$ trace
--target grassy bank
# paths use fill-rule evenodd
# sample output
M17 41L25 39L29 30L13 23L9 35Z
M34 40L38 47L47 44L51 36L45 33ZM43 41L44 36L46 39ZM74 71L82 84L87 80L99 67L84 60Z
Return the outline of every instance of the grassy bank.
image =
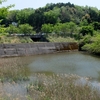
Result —
M20 63L20 59L14 58L9 59L3 58L1 58L0 61L0 81L3 82L8 81L13 82L11 81L17 82L18 81L27 80L28 78L29 70L24 66L23 65L21 61Z
M5 36L0 36L0 43L29 43L34 42L29 38L31 37L24 37L12 36L13 37Z
M51 42L77 42L74 38L66 37L62 37L58 36L60 37L52 36L48 36L47 39Z
M8 36L4 35L6 36L3 35L1 36L0 37L0 43L33 43L32 39L29 37L24 37L12 36ZM49 42L75 42L77 41L73 38L67 37L60 37L52 36L48 36L47 39Z
M28 84L26 88L27 90L27 95L22 96L16 94L16 95L15 99L14 96L11 94L7 93L2 90L2 85L0 82L0 89L1 93L0 96L0 100L25 100L23 99L30 100L100 100L100 95L98 94L100 94L96 88L91 87L91 86L88 81L86 78L86 80L87 82L84 84L81 83L81 81L75 81L78 80L82 77L80 77L76 75L64 75L66 74L58 75L47 76L44 74L37 74L33 76L37 78L36 81L29 83L29 86ZM18 84L16 83L12 84L8 83L8 86L13 86Z

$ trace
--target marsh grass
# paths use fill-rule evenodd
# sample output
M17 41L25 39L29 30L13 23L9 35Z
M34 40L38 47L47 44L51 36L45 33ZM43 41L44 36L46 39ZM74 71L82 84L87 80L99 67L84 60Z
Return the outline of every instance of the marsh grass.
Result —
M28 79L29 69L27 67L23 66L23 65L20 61L20 59L14 58L9 59L5 58L1 58L3 59L0 59L0 80L1 82L6 81L13 81L17 82L15 81L27 80Z
M47 39L51 42L77 42L74 38L66 37L59 37L61 36L57 37L53 36L48 36Z
M7 84L9 87L13 85L17 85L18 80L19 81L23 81L28 80L28 76L30 72L28 68L23 65L26 65L21 63L24 63L19 61L22 61L18 58L11 58L9 59L4 58L0 59L0 93L0 100L100 100L100 91L97 90L97 88L92 88L94 87L90 85L88 79L83 85L81 81L80 82L78 81L82 78L76 75L56 74L58 75L53 74L51 75L46 75L42 73L43 74L35 74L34 76L36 80L36 81L34 80L33 82L29 83L27 87L24 88L28 91L25 92L27 92L25 96L17 95L17 93L15 98L14 99L13 95L5 92L2 87L5 83L9 83Z
M45 75L41 74L43 75L39 74L41 75L38 75L39 80L36 81L36 82L29 84L29 86L27 88L28 94L29 94L31 99L29 100L100 100L100 98L98 90L96 88L92 88L88 83L88 81L86 84L82 84L80 83L76 84L76 80L80 79L80 77L75 75L57 75L49 76L49 77Z
M33 43L32 39L29 38L31 37L24 37L12 36L0 36L0 43Z

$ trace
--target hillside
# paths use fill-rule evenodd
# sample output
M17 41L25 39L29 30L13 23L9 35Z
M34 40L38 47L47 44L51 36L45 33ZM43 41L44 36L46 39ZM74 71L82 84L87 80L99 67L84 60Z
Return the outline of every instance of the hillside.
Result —
M35 28L34 29L35 31L40 32L41 30L42 25L45 24L51 24L55 25L57 23L64 23L72 21L73 22L78 25L85 22L88 24L92 23L93 22L100 22L100 11L96 8L86 6L86 7L79 6L72 4L68 2L69 3L66 3L48 4L44 7L36 9L29 8L20 10L16 10L10 11L9 12L7 15L7 16L3 22L2 23L3 25L6 21L6 25L8 25L12 23L10 22L15 22L20 24L24 24L27 23L31 25L31 26Z
M81 45L83 46L83 45L87 44L91 45L91 43L94 43L95 47L97 48L98 52L96 51L98 54L100 50L98 50L98 43L100 44L99 38L100 28L100 10L96 9L98 8L91 7L87 7L89 6L84 7L72 4L69 2L67 3L60 3L54 4L52 3L45 6L41 8L36 9L30 8L19 10L9 10L9 7L6 7L0 8L0 21L1 25L0 30L0 35L6 34L6 33L10 35L11 34L33 34L40 33L38 34L45 33L46 38L50 37L50 38L52 41L51 37L53 37L55 39L59 38L57 37L66 38L70 38L68 37L75 39L75 41L81 41ZM98 40L97 43L95 43L93 42L97 42L92 39L96 39L98 36ZM87 47L86 48L87 51L88 45L83 48ZM94 52L94 48L92 51L93 52ZM89 37L88 39L86 38ZM91 38L92 40L90 40ZM88 50L90 51L92 50ZM88 35L90 36L87 36Z

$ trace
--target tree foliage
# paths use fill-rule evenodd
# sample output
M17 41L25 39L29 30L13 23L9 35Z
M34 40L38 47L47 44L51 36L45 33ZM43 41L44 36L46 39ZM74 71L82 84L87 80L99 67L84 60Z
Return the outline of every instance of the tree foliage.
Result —
M3 4L1 3L8 1L6 0L0 0L0 4Z
M61 23L72 22L79 26L87 26L93 23L94 22L100 22L100 11L96 8L85 6L87 7L83 7L76 5L72 4L69 2L67 3L58 3L56 4L52 3L48 4L44 7L36 9L30 8L18 10L13 10L9 11L9 10L5 8L1 8L0 14L0 18L4 20L2 24L8 24L5 26L7 26L13 22L15 22L19 24L28 24L32 26L32 28L33 26L36 32L40 32L42 28L43 23L44 24L49 24L47 25L51 24L56 25L57 23ZM95 28L96 30L96 24L94 24ZM3 11L5 12L2 12Z
M97 41L99 41L98 36L96 38L95 36L94 32L98 32L97 34L99 34L100 30L100 10L94 7L90 7L86 6L84 7L72 4L69 2L67 3L49 3L45 6L37 9L30 8L18 10L10 10L10 8L14 5L8 5L10 6L0 8L0 33L3 34L3 32L8 32L9 34L20 33L25 34L29 34L34 33L35 30L38 33L43 32L47 34L45 35L50 35L64 37L69 37L77 39L83 39L84 46L87 43L93 47L97 44L97 43L95 40L91 45L91 42L85 42L88 41L92 41L85 37L88 35L95 38L93 39L97 39ZM1 4L7 0L0 0L0 4ZM15 23L16 23L16 25L12 24ZM100 43L98 42L98 46Z
M89 35L93 36L93 27L91 26L82 26L81 31L80 29L80 34L82 34L84 36L88 34L91 34Z
M16 26L12 25L8 25L10 26L6 28L6 32L10 34L15 34L19 33L19 30Z
M96 54L100 54L100 34L97 34L93 37L91 37L92 43L88 43L83 46L82 49L85 50L86 50L92 53Z
M33 27L28 24L21 24L20 26L19 24L19 29L21 34L31 34L33 30Z

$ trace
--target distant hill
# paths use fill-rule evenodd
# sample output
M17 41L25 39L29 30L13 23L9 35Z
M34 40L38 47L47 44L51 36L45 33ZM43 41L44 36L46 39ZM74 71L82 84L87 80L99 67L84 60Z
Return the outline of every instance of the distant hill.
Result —
M41 28L43 24L51 24L55 25L57 23L64 23L72 21L73 22L78 25L83 21L83 22L87 22L89 24L95 22L100 22L100 10L96 9L98 8L91 7L87 7L89 6L84 7L72 4L69 2L67 3L56 3L58 4L51 3L46 5L46 6L38 8L38 9L29 8L20 10L13 10L8 12L6 16L3 15L6 13L0 13L0 19L4 19L3 20L1 24L5 24L7 26L13 22L15 22L19 24L25 24L27 23L31 25L37 32L41 31ZM2 8L1 12L4 11Z

